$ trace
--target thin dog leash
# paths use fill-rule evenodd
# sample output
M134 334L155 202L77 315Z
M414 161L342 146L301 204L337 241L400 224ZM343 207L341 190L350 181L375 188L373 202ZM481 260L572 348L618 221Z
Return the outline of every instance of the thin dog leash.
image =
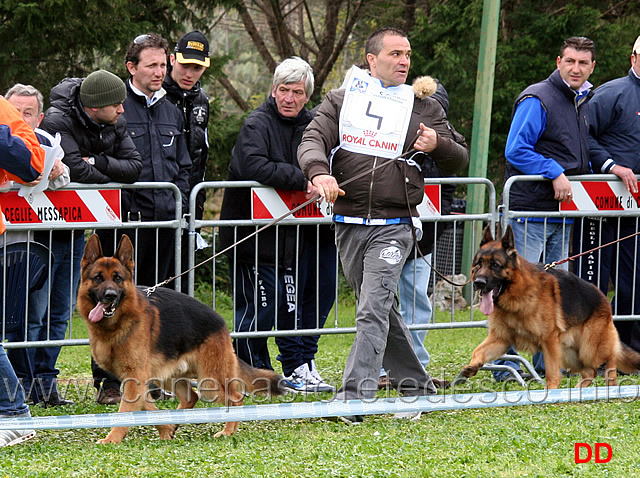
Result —
M577 258L590 253L617 243L635 236L640 235L640 231L632 234L618 239L608 243L583 252L566 258L559 261L555 261L550 264L545 264L544 269L546 270L554 268L566 262L575 260Z
M612 245L635 236L640 235L640 231L632 234L618 239L583 252L566 258L559 261L555 261L550 264L544 264L544 270L552 269L566 262L574 260L580 257ZM456 286L464 286L470 283L471 279L461 284L454 283L436 269L433 268L426 259L416 244L416 247L421 257L441 279L450 284Z
M248 240L268 228L277 224L289 216L294 214L305 207L321 198L320 194L316 194L311 198L303 203L270 222L261 227L249 235L241 239L189 269L175 276L169 278L151 287L145 288L144 290L148 296L155 292L157 288L165 285L207 263L224 253L234 248L238 245ZM368 170L362 172L339 184L338 187L343 187L353 181L371 173L376 170L393 163L398 160L417 151L413 147L405 152ZM410 144L414 144L418 137L423 133L420 129Z

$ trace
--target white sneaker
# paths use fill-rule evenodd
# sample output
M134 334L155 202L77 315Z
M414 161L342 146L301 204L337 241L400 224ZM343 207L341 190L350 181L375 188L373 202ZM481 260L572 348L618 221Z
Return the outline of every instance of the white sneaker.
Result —
M315 360L311 360L311 367L309 372L312 378L318 392L335 392L336 388L326 382L321 376L318 371L315 364Z
M335 388L325 382L316 370L316 375L312 374L307 363L304 363L295 369L291 375L282 379L282 388L291 392L304 394L326 392L331 392L335 391Z
M305 394L314 392L311 386L308 379L310 375L308 364L305 363L295 369L290 376L283 378L281 384L283 389L296 393L301 393Z
M18 444L35 437L36 433L34 430L19 429L21 430L0 430L0 447L4 447L11 446Z
M413 412L398 412L393 414L393 418L396 419L403 419L414 420L412 421L418 420L421 418L422 412L420 411L417 411Z

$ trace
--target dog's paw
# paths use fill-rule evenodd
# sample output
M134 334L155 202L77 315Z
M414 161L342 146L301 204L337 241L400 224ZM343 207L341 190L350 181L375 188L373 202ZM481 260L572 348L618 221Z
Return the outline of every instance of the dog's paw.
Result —
M460 375L464 376L465 378L469 378L475 376L477 373L480 367L479 366L467 365L461 370Z
M96 444L118 444L122 441L121 440L117 440L108 436L106 438L100 439L96 441Z
M451 386L455 386L463 384L467 382L469 378L475 376L480 367L468 365L462 369L458 375L451 384Z
M215 439L222 437L226 438L232 435L232 433L228 433L224 431L226 430L222 430L218 432L214 435L214 438L217 438Z
M158 429L159 435L161 440L170 440L174 438L178 425L162 425L164 426L159 426Z
M222 431L217 432L214 436L214 438L218 438L223 436L227 437L232 435L237 431L239 423L237 422L226 422L224 427Z

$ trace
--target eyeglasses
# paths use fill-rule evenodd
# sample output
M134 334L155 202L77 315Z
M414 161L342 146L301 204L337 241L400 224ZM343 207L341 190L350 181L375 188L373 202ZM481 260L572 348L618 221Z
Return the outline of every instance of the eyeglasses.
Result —
M150 39L152 35L148 34L140 34L142 35L138 35L133 41L134 44L141 44Z

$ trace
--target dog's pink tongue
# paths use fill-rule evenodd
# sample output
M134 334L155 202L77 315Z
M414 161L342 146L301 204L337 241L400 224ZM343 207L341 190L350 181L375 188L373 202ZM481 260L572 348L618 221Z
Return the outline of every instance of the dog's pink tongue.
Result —
M90 312L88 317L91 322L94 323L100 321L103 317L103 307L104 307L102 303L98 302L98 303Z
M493 289L492 291L485 293L481 295L481 300L480 309L482 313L488 316L492 313L494 309L493 294Z

